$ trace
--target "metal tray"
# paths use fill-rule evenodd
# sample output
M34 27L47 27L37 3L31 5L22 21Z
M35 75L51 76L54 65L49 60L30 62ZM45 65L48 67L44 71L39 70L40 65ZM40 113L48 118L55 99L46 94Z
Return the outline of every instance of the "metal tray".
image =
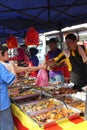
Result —
M16 96L15 93L11 95L10 96L11 99L17 101L17 100L21 100L29 97L33 97L37 95L40 95L40 92L34 89L29 89L31 90L27 90L26 92L20 94L19 92Z
M65 105L63 103L55 99L51 98L46 98L48 99L45 99L37 101L30 103L25 103L20 105L20 108L26 112L28 114L32 114L36 112L36 114L39 110L39 112L45 110L46 108L46 110L51 108L60 106L61 105Z
M81 112L82 111L80 111L69 106L68 105L68 109L64 106L60 105L62 106L55 107L48 109L42 110L44 111L39 111L34 113L34 112L29 114L30 117L37 123L38 123L39 126L44 128L54 125L56 122L57 120L57 122L61 120L61 122L64 118L66 121L67 118L71 119L78 118ZM71 112L72 111L74 112Z
M83 112L84 114L85 108L85 102L77 98L73 97L69 95L68 96L64 96L64 98L62 100L67 104L70 106L75 108Z
M49 98L50 97L48 97L45 95L40 93L40 94L29 97L21 100L16 100L17 106L18 104L20 108L20 104L21 105L29 104L29 103L41 101Z

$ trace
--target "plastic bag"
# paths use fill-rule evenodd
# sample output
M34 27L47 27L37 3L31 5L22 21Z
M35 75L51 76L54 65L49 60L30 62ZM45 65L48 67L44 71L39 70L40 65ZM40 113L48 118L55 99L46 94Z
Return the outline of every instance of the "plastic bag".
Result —
M38 75L37 73L37 77L35 81L35 82L38 87L47 86L48 86L48 75L46 70L41 70L43 69L39 70Z

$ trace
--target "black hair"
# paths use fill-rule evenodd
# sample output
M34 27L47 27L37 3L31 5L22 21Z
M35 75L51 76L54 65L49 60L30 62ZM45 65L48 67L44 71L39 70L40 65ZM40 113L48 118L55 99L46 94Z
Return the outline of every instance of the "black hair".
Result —
M27 49L27 45L24 44L19 47L26 47Z
M48 44L51 43L57 43L59 41L55 38L50 38L50 41L49 39Z
M38 49L34 47L32 47L29 49L31 57L32 55L36 55L38 53Z
M0 44L0 50L3 57L4 55L4 54L7 50L8 52L8 47L6 46L2 46L4 45Z
M72 33L68 34L65 38L65 40L70 39L74 41L77 40L76 36L73 34Z

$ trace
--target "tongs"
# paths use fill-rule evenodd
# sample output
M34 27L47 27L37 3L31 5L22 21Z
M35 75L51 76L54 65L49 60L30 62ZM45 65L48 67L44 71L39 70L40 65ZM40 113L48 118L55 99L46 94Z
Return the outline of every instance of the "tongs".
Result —
M19 94L24 92L32 88L33 87L29 87L27 88L21 89L19 90Z
M61 99L60 101L61 101L68 111L68 107L66 103Z
M59 99L66 108L68 111L68 107L67 104L62 100L64 99ZM52 97L54 99L55 99L53 95Z

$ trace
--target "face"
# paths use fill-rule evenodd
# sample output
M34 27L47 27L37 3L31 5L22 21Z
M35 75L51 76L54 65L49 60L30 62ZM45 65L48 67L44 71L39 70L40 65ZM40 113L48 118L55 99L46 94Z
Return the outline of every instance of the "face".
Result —
M55 43L49 43L49 47L52 51L53 50L58 47L57 46Z
M2 56L2 61L4 62L5 61L9 61L8 52L7 50L4 54L4 56Z
M70 50L76 50L76 45L77 41L76 40L68 39L66 41L67 48Z

